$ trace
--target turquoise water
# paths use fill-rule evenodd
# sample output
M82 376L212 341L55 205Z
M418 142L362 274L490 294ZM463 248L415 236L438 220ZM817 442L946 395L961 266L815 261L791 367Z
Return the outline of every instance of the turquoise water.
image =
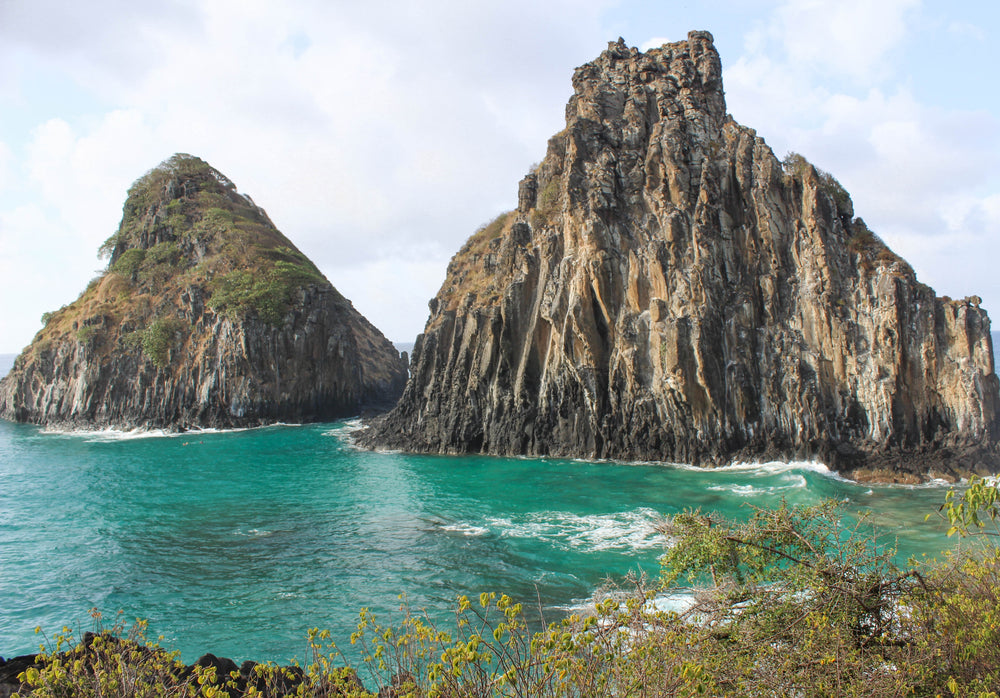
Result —
M273 427L246 431L176 435L56 434L0 421L0 655L9 656L36 649L35 627L90 629L89 608L149 619L152 632L190 661L206 651L235 658L284 661L304 655L307 628L328 627L344 646L364 605L387 618L397 610L399 593L445 624L457 595L499 589L538 608L548 621L587 601L603 581L638 569L654 574L665 543L655 529L661 516L696 506L734 516L747 516L746 504L810 503L830 496L876 510L876 519L898 538L902 554L938 551L949 544L939 524L923 520L941 502L947 487L868 487L840 480L815 465L768 464L707 471L661 465L467 457L437 457L363 452L350 446L351 423Z

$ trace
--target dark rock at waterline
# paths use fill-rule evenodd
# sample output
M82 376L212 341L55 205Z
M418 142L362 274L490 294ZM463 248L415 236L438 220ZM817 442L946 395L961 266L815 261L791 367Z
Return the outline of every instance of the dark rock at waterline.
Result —
M3 657L0 657L0 698L9 698L13 693L17 693L21 686L19 678L20 674L31 667L36 666L35 659L35 655L22 655L5 660Z
M258 664L247 660L239 666L231 659L206 653L191 665L175 667L172 672L166 672L163 677L164 683L174 687L197 680L199 673L214 673L223 692L231 698L241 698L254 688L262 698L281 698L295 694L305 675L300 666L283 666L267 677L256 671ZM101 652L122 657L137 652L145 659L156 658L166 667L170 665L168 653L161 649L148 647L110 634L96 634L87 632L80 647L57 655L64 661L83 659L84 667L89 669L93 660L92 647L95 639L100 638L103 644ZM43 669L46 662L42 655L29 654L5 660L0 656L0 698L8 698L16 692L26 696L31 687L20 682L19 676L29 668ZM364 686L352 670L344 669L341 683L345 690L363 690ZM332 688L331 697L344 694ZM232 684L223 687L227 681Z
M478 453L666 461L711 465L740 461L817 459L850 476L893 481L997 471L1000 466L1000 384L994 369L989 317L976 296L958 300L938 296L856 216L850 196L834 178L793 153L781 161L754 131L735 122L726 112L720 59L709 32L691 32L686 40L641 53L620 40L574 73L565 129L550 139L545 159L519 184L518 208L479 230L451 260L445 282L430 304L430 317L412 352L409 381L399 404L358 439L364 446L436 453Z

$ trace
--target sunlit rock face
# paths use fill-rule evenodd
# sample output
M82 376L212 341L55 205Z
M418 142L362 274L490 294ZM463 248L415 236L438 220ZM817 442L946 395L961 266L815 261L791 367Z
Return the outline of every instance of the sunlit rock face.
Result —
M137 180L129 192L119 230L101 248L109 257L108 269L92 282L76 301L45 316L45 325L0 384L0 416L13 420L72 427L167 428L241 427L272 423L326 420L358 414L369 408L392 407L406 381L406 363L394 348L272 223L265 212L214 168L197 158L178 154Z
M780 161L762 139L727 116L718 55L708 32L692 32L686 40L642 53L620 40L574 73L565 129L551 138L544 161L520 182L518 208L477 232L453 259L413 353L410 379L398 406L362 438L369 445L426 452L516 454L722 464L738 460L817 459L856 477L901 480L997 469L998 381L994 374L989 319L976 298L955 301L938 297L855 216L850 198L835 179L794 154Z

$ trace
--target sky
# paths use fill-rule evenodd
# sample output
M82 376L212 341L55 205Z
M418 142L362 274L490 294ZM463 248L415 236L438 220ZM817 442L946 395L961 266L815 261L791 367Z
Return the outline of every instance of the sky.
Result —
M40 315L73 301L104 265L96 250L117 229L129 185L177 151L199 156L221 171L268 213L273 221L390 340L410 343L422 329L450 258L479 226L517 205L517 182L544 156L547 139L562 128L574 68L592 60L616 38L643 49L686 38L688 30L710 30L721 57L728 110L738 122L755 129L780 157L793 150L836 177L852 195L856 212L942 296L981 296L987 311L1000 312L1000 79L1000 2L915 0L656 0L506 0L497 3L462 0L159 0L0 0L0 353L18 353L41 327Z

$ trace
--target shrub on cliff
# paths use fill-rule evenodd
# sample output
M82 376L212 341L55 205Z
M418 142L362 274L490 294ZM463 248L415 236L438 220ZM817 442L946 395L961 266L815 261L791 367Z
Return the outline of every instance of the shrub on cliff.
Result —
M807 176L809 170L814 170L819 182L820 190L827 194L835 204L838 215L849 220L854 214L853 202L849 194L835 177L830 173L812 166L804 156L795 152L789 152L782 160L782 165L785 171L801 179Z
M111 266L111 272L116 274L129 282L134 280L145 257L146 251L142 249L134 248L127 250L121 254Z
M160 317L153 321L146 329L136 330L124 336L122 341L128 346L140 346L143 350L144 355L158 368L163 369L168 365L169 352L177 346L182 338L184 333L190 330L190 325L177 317Z
M311 266L279 259L268 269L245 270L239 269L230 272L214 283L212 295L208 302L209 307L235 320L247 312L254 311L262 321L275 326L279 326L293 302L295 292L303 286L312 283L322 283L324 279L319 271Z

